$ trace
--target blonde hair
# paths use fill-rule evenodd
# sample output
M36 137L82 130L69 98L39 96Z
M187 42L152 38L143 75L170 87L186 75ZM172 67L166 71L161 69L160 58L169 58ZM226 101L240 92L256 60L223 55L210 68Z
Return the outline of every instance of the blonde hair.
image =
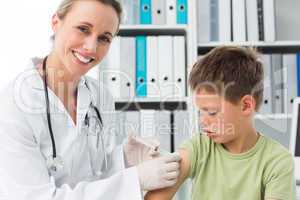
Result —
M57 10L56 11L57 14L60 19L64 19L65 17L71 9L73 4L77 1L81 1L79 0L62 0ZM119 2L115 0L95 0L93 1L97 1L105 5L111 6L116 12L118 16L119 22L120 25L121 21L122 10L121 6ZM84 0L85 1L87 0Z

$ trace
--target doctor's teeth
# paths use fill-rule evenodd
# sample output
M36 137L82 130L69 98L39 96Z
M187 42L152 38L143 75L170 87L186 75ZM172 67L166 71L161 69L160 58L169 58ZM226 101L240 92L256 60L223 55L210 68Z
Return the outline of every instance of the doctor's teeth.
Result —
M74 55L82 62L86 64L92 61L94 59L90 58L86 58L80 55L79 53L75 52L74 51Z

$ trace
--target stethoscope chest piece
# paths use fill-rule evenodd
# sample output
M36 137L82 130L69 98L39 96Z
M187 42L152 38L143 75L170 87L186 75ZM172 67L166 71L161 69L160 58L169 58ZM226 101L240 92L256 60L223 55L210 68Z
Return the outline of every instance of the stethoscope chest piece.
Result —
M53 157L51 154L47 159L47 168L48 168L50 172L55 173L56 173L60 171L62 171L63 167L64 167L62 158L59 156L53 158Z

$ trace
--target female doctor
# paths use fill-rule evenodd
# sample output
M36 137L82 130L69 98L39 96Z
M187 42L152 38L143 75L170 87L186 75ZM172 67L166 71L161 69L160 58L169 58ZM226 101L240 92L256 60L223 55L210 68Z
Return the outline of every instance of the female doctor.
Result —
M178 155L172 154L149 159L149 153L142 144L150 141L138 142L133 138L129 139L120 146L116 146L114 140L116 135L115 127L113 102L108 91L103 84L97 83L83 75L100 62L106 54L113 39L119 29L121 10L120 5L114 0L63 0L56 13L52 18L52 27L54 34L53 50L43 59L36 58L30 62L28 70L24 71L6 88L1 92L0 109L0 190L7 199L28 200L54 199L59 200L97 200L102 199L111 200L116 199L141 200L141 190L150 190L167 187L176 183L180 159ZM139 160L139 154L144 156Z

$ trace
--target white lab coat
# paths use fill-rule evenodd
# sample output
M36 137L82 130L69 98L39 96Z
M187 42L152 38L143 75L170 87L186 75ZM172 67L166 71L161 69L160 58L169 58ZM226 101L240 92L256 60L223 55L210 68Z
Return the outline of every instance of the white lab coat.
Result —
M0 181L2 186L1 190L7 195L7 199L28 200L102 200L138 200L142 198L136 167L125 169L122 147L115 144L115 132L114 108L111 96L100 84L89 78L82 78L79 83L78 88L77 113L77 121L76 126L59 99L50 89L49 94L51 117L54 136L56 144L57 154L62 157L64 169L51 175L46 164L47 158L52 155L52 147L47 123L44 90L42 79L36 69L36 64L42 60L32 60L28 70L22 73L0 93ZM104 133L105 152L101 152L100 159L103 164L103 154L106 153L110 170L102 171L101 177L91 178L90 156L86 138L87 134L82 131L83 120L91 101L100 111L104 126ZM86 80L90 89L84 84Z

